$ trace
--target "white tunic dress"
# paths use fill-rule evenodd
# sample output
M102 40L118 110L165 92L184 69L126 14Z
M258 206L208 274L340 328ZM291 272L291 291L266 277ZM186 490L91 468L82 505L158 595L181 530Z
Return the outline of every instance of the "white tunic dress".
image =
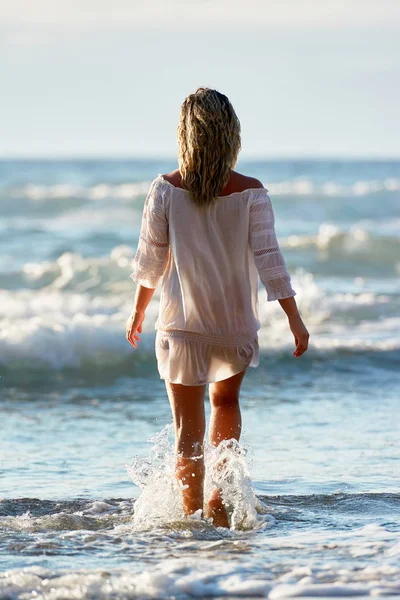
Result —
M253 188L221 197L204 212L199 211L188 191L175 187L159 174L152 182L145 201L138 245L130 277L138 284L152 289L162 284L158 317L154 327L157 331L155 349L160 378L186 385L201 385L225 379L249 367L257 367L259 363L258 331L260 327L258 316L258 274L266 290L268 302L296 295L275 234L273 209L267 188Z

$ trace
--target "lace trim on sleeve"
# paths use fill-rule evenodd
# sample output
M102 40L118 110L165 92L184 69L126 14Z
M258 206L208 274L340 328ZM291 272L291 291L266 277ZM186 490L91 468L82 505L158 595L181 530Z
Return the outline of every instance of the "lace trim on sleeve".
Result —
M254 256L260 256L269 253L274 252L278 252L279 250L278 246L273 246L275 247L262 249L260 250L254 251Z
M262 282L267 292L267 300L271 301L297 295L291 284L291 279L286 266L285 260L279 246L275 231L275 217L271 201L265 188L261 188L254 193L250 207L249 230L249 242L253 255L255 264Z

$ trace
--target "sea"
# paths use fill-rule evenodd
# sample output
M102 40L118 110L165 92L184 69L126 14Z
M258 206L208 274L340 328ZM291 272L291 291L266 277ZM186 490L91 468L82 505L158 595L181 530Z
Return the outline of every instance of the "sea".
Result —
M260 365L247 371L241 390L243 428L240 443L205 448L208 486L222 457L228 467L220 477L229 513L230 529L218 528L199 515L184 519L173 474L174 448L172 417L164 385L157 370L154 346L160 287L147 309L140 346L135 350L125 339L125 325L133 305L135 285L130 277L145 197L152 179L177 168L175 157L167 159L0 160L0 600L209 599L320 597L400 597L400 160L300 159L239 160L235 170L260 179L269 192L274 209L276 233L290 273L299 309L310 334L309 350L298 359L293 358L294 339L278 301L268 302L264 287L259 288ZM207 419L210 413L208 390L205 398Z

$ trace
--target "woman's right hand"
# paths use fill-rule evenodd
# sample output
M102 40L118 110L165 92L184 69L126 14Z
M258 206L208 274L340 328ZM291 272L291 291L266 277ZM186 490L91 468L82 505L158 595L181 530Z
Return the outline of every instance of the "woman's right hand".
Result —
M299 313L295 315L289 317L289 326L294 336L295 340L296 348L292 354L296 358L300 357L308 348L309 335L308 331L303 322Z

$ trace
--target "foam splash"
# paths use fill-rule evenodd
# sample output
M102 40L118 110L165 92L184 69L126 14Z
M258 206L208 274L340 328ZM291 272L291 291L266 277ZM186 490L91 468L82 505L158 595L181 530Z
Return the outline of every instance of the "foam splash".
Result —
M252 529L257 523L257 513L256 508L258 504L249 474L246 459L247 449L234 439L222 441L217 448L206 445L205 459L207 467L205 487L208 492L215 486L221 489L222 499L227 507L232 529Z
M173 430L172 424L168 424L155 436L149 439L153 444L147 457L135 456L130 466L126 466L129 474L135 484L141 488L141 493L135 504L133 523L135 528L146 529L183 521L195 521L201 519L201 514L192 515L186 520L182 507L179 486L175 476L175 453L171 437ZM215 487L220 488L223 500L226 506L231 530L253 529L261 524L258 512L263 512L253 489L246 461L247 449L235 440L224 440L216 449L205 441L204 446L204 459L206 472L204 483L204 493L205 501ZM273 521L265 517L263 523Z
M147 457L135 456L130 466L126 466L129 474L135 484L143 491L135 503L133 521L135 528L142 529L171 521L181 520L185 517L180 502L178 485L174 475L174 456L173 447L169 439L172 431L171 423L155 436L149 439L153 444Z

